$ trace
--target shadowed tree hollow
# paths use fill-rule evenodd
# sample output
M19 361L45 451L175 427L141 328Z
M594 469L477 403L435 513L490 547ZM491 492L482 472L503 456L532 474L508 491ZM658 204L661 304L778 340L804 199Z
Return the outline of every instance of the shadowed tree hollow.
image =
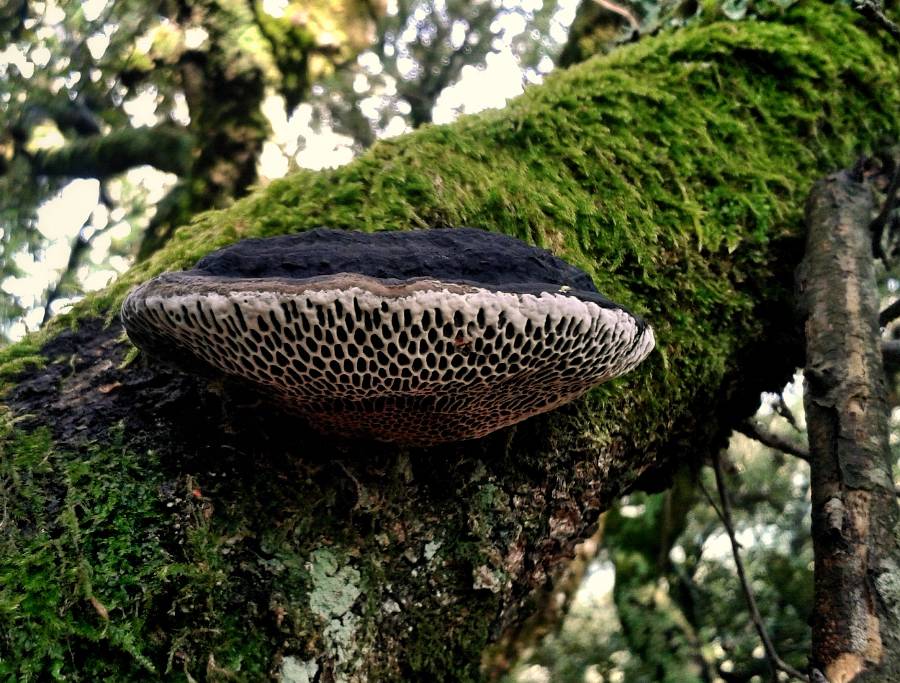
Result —
M377 144L355 162L334 171L295 174L223 210L200 215L155 255L35 337L2 352L6 410L0 470L4 510L0 567L0 673L28 681L63 673L71 680L209 679L360 680L479 680L483 653L530 614L534 596L567 563L577 542L591 534L602 511L630 488L665 488L674 463L703 460L757 404L760 390L780 386L803 358L792 310L792 273L802 254L802 204L814 180L865 150L899 134L900 78L896 49L841 7L809 3L768 21L708 24L654 37L556 74L503 109ZM546 248L590 273L600 292L643 316L655 329L658 349L634 373L596 389L578 403L475 441L418 449L325 438L232 385L185 374L132 351L115 316L128 289L164 270L188 268L210 250L240 240L320 227L371 230L474 226L505 233Z

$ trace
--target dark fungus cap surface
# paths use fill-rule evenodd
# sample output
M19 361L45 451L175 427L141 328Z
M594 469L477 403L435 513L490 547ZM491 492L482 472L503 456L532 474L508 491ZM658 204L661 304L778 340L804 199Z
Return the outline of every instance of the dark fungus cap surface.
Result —
M192 270L163 274L132 291L123 304L122 319L131 339L140 347L185 366L198 361L220 373L246 381L289 411L300 414L321 431L421 446L478 437L575 399L593 386L631 370L654 348L653 331L638 317L599 294L587 274L546 252L510 237L470 228L368 233L318 229L295 235L245 240L206 256Z

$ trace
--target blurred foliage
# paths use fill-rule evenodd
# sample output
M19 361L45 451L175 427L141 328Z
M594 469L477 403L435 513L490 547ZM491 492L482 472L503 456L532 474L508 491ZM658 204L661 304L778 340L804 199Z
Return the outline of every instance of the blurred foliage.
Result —
M551 28L558 10L558 2L537 0L474 2L470 0L396 0L391 11L376 15L376 37L369 49L356 62L336 71L330 80L325 81L318 97L314 98L318 120L351 137L359 148L368 147L387 130L389 123L411 129L432 121L434 107L441 93L459 80L465 68L481 68L492 53L497 54L507 45L516 57L526 80L537 81L538 66L547 71L560 46L554 40Z
M124 268L160 248L177 228L201 210L226 206L256 183L263 150L274 141L269 118L273 105L288 122L306 102L312 125L293 140L276 140L290 171L311 135L334 132L349 134L352 149L365 148L387 132L397 133L429 121L437 97L459 79L465 67L482 68L491 55L510 46L535 81L534 66L543 59L543 70L566 33L557 26L555 43L548 34L557 1L309 0L90 0L86 2L24 0L6 3L0 11L0 333L5 334L28 313L32 328L48 303L65 304ZM36 212L75 178L94 178L100 183L97 207L78 229L39 231ZM33 276L58 241L72 253L65 266L38 275L45 292L34 297L23 296L24 278Z
M602 549L591 569L595 575L606 575L605 580L592 581L590 574L558 632L547 638L504 680L508 683L579 683L667 681L673 683L724 681L731 683L769 680L770 672L737 579L728 538L706 491L719 506L713 472L708 466L699 472L679 471L670 490L656 494L635 493L622 500L608 515ZM742 547L742 557L765 624L781 657L797 668L804 669L811 642L807 620L812 604L812 556L808 466L801 460L784 455L735 432L725 457L734 511L735 530ZM768 396L756 419L769 430L795 442L806 436L775 411L775 397ZM802 400L795 385L788 386L789 408L803 426Z
M770 680L771 673L738 581L729 542L715 507L720 507L712 468L704 467L701 472L679 471L671 489L657 494L635 493L621 500L608 514L602 548L570 610L557 631L527 655L503 681L510 683L641 683L648 681L754 683ZM780 656L797 669L804 670L811 645L808 619L813 603L813 551L810 533L810 485L808 464L735 432L724 456L741 555L766 628ZM805 450L806 428L802 401L802 376L799 372L781 395L766 394L754 421L761 429ZM900 410L894 409L891 419L891 442L895 463L900 463ZM892 271L883 275L882 288L884 306L894 300L900 284ZM895 323L885 331L885 338L893 338ZM895 465L895 480L900 480L900 469Z

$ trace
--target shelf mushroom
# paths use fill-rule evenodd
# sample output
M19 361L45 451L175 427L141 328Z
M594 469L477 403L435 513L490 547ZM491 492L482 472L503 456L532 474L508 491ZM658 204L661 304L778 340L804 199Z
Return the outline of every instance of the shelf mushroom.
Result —
M139 347L185 366L198 361L216 371L250 384L288 411L299 414L321 431L421 446L479 437L572 400L598 384L632 370L654 346L653 330L638 317L600 295L585 273L541 249L507 236L470 228L367 233L318 229L294 235L245 240L205 256L192 270L163 274L132 291L123 304L121 317L130 338Z

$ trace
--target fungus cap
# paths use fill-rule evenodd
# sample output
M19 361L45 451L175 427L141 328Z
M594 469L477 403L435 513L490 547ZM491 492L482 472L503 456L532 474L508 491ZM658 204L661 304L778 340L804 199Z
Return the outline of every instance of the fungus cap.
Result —
M653 331L640 318L600 295L586 274L549 253L509 237L471 228L365 233L319 229L295 235L245 240L206 256L192 270L161 275L132 291L122 306L122 320L134 344L185 366L197 361L220 373L247 382L289 411L300 414L319 430L420 446L478 437L573 400L595 385L632 370L654 347Z

